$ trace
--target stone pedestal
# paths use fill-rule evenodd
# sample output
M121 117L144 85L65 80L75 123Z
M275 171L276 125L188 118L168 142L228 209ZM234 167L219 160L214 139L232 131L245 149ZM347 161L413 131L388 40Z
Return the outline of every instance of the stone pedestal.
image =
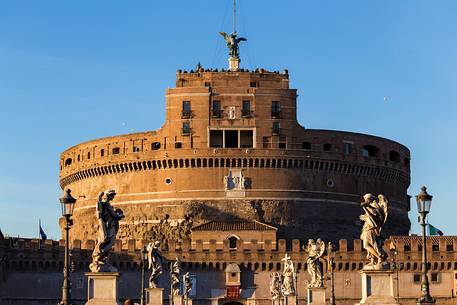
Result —
M387 270L363 270L359 273L361 273L362 281L362 297L361 301L357 305L361 304L368 305L374 304L375 305L390 305L397 304L394 296L394 292L393 271Z
M103 272L93 273L86 273L88 280L88 300L85 305L121 305L117 299L117 279L120 273L114 272Z
M286 305L295 305L296 303L297 298L296 295L287 295L289 296L284 296L283 299L283 304Z
M312 288L308 288L307 293L307 304L310 305L325 305L326 303L326 288L322 287L314 287Z
M164 288L146 288L145 291L146 297L145 295L145 300L147 305L163 305L163 294Z
M187 304L183 295L174 295L173 297L173 301L174 305L192 305L192 300L190 299L187 300Z
M239 69L240 59L238 58L233 57L229 57L229 70L232 71L239 71Z

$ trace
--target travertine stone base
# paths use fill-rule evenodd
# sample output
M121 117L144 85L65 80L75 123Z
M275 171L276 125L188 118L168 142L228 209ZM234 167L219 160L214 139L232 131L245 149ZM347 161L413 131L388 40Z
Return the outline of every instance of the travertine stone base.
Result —
M164 288L146 288L146 304L149 305L163 305L163 294Z
M229 59L229 70L232 71L238 71L239 69L240 60L239 58L231 57Z
M120 273L114 272L101 272L95 273L89 272L91 273L86 273L88 280L88 300L85 305L121 305L117 299L117 279Z
M326 303L326 288L322 287L323 288L312 287L314 288L308 288L307 293L307 304L310 305L325 305Z
M357 305L361 304L372 305L370 304L379 305L381 304L386 305L390 305L397 304L394 295L393 271L387 270L361 270L362 284L362 297L361 301Z
M190 298L187 303L187 304L186 303L185 298L184 300L184 296L180 295L177 295L173 296L174 305L185 305L192 305L192 301Z
M296 303L296 296L294 295L290 295L288 296L284 296L282 300L283 300L283 304L286 305L295 305Z

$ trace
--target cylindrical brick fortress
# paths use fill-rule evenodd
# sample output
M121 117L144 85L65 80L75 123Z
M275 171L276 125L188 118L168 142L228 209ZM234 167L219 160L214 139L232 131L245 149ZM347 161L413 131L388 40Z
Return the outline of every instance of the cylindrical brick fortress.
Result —
M386 195L390 203L389 218L383 233L387 235L408 235L410 225L408 218L409 202L407 191L410 181L410 152L405 146L390 140L368 135L338 131L306 129L299 125L296 119L296 90L289 88L288 73L267 72L263 70L252 72L219 72L202 70L193 73L177 72L176 88L167 89L166 124L160 130L103 138L79 144L62 153L60 181L61 188L70 188L77 201L74 216L74 237L83 240L96 239L97 222L94 211L98 193L107 189L115 189L118 194L112 204L122 209L127 217L122 221L118 237L125 241L130 238L150 239L164 222L171 225L163 238L187 238L191 226L214 220L256 220L278 227L278 237L290 239L322 238L335 241L341 238L357 238L360 231L360 196L368 192Z

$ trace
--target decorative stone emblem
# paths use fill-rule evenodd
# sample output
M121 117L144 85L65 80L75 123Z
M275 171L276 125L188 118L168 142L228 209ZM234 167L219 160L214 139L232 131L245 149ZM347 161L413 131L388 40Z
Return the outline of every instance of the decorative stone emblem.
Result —
M235 106L230 106L229 109L228 113L228 117L231 121L232 120L236 119L236 110Z
M225 190L227 191L234 190L245 190L246 186L246 183L245 178L242 173L242 169L229 169L229 171L228 175L224 177Z

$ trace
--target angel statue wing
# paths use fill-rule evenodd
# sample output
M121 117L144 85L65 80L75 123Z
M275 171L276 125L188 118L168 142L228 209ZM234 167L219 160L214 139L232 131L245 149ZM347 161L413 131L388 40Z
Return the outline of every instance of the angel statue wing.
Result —
M223 36L226 42L229 42L230 38L228 34L224 32L219 32L219 34Z
M323 254L324 256L325 248L325 242L321 241L323 240L318 239L316 242L317 245L318 243L319 248L317 257L322 257Z
M378 199L379 205L383 212L383 218L381 226L386 223L386 222L388 215L388 201L386 197L384 195L380 194L379 196L378 194Z
M243 37L239 37L241 38L237 38L237 42L246 41L247 41L247 39Z

